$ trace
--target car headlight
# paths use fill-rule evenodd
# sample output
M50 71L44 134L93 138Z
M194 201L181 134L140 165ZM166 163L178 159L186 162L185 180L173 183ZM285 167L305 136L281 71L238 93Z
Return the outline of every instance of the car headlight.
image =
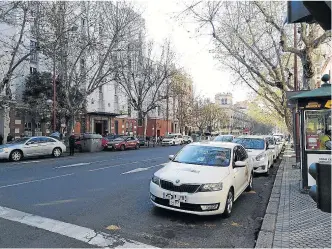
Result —
M206 184L201 185L201 186L198 191L199 192L205 192L218 191L222 190L223 186L222 182L218 183L214 183Z
M265 159L265 155L266 154L263 153L259 154L257 157L256 155L256 160L259 161L263 161Z
M2 148L1 147L0 152L7 152L5 153L9 152L9 149L7 148Z
M154 175L151 180L152 182L158 185L160 185L160 178L158 178L158 177Z

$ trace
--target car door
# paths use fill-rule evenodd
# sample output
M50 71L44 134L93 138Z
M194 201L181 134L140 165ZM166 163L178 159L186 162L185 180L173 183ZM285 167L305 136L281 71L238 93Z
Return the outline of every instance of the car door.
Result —
M235 181L235 195L236 197L241 194L246 183L246 171L248 171L248 161L247 163L248 157L246 159L245 157L241 151L241 150L240 146L236 146L234 149L233 156L233 166ZM246 162L246 166L244 167L234 167L236 161L242 161Z
M55 139L51 138L46 138L47 140L47 154L52 154L53 150L57 145L57 141Z
M39 155L40 151L39 146L39 138L32 138L26 142L23 147L23 150L24 156L34 156Z
M126 140L126 148L133 148L133 141L131 137L128 137Z
M40 137L38 138L39 150L39 155L47 155L51 154L51 146L49 142L47 137Z

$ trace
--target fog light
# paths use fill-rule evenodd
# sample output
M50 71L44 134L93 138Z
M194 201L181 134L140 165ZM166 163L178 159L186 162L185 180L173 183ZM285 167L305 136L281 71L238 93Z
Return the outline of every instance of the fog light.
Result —
M154 195L150 194L150 196L151 200L155 201L156 197Z
M220 204L212 204L208 205L201 205L201 208L203 211L214 210L218 209L219 205Z

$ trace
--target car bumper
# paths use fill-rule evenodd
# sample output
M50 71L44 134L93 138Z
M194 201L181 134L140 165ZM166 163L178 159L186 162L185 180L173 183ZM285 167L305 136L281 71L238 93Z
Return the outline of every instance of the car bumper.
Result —
M255 161L254 164L253 169L254 173L266 173L268 171L268 167L266 162L264 161L260 162L262 161Z
M5 159L9 159L9 157L10 153L8 152L0 152L0 159L3 159L1 160Z
M157 185L151 182L150 185L150 199L153 204L158 207L179 212L187 213L191 214L200 215L211 215L222 214L224 211L226 199L228 193L224 190L220 191L209 192L189 193L182 193L174 192L163 189ZM185 203L183 202L180 203L180 207L176 207L171 205L169 199L164 199L163 196L164 193L173 193L181 195L185 195L187 197L187 201ZM217 208L213 210L207 210L209 211L202 210L202 205L212 205L214 204L218 204Z

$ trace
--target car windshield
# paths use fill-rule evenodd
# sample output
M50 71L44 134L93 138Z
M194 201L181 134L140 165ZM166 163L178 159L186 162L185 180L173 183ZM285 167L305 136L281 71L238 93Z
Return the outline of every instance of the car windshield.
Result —
M233 136L218 136L214 138L214 141L227 142L232 142L233 140Z
M173 161L186 164L192 164L210 166L223 167L227 167L230 163L231 153L231 149L219 147L205 146L200 146L194 145L196 146L187 146L182 149L176 156Z
M176 136L172 135L168 135L164 138L171 139L175 137Z
M265 147L265 143L263 139L247 138L237 138L232 141L235 143L241 144L245 149L252 149L263 150Z
M123 141L124 139L120 137L119 137L115 139L113 140L115 141Z
M11 142L8 142L8 144L23 144L29 140L31 138L21 138L17 139Z

